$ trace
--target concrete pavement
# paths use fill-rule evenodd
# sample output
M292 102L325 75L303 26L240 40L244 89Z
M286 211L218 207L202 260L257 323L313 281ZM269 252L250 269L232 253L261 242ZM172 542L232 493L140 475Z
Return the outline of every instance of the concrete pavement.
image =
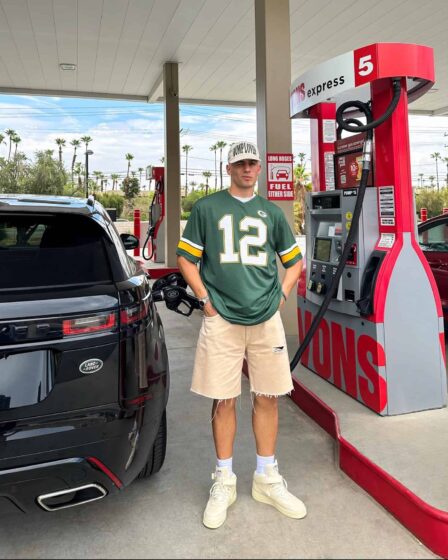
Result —
M12 517L0 520L0 558L320 558L436 558L427 549L337 468L334 441L286 397L280 399L280 431L277 454L281 471L287 480L290 489L304 500L308 508L308 516L302 520L292 520L284 517L272 508L256 502L250 497L251 479L255 464L255 449L251 429L251 405L247 380L243 378L243 395L238 406L239 425L234 456L234 469L238 476L238 500L230 510L226 524L218 530L207 530L201 523L203 509L207 500L215 458L210 426L210 402L189 392L195 344L201 319L197 311L189 320L166 310L163 304L158 304L165 326L171 369L171 391L168 409L168 448L165 464L160 472L151 479L136 482L119 495L81 507L54 513Z

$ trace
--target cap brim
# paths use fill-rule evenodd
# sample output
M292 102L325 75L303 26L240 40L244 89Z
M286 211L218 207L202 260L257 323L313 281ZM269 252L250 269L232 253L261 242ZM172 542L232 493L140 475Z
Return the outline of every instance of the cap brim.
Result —
M231 164L244 160L248 160L261 161L260 157L255 156L252 154L238 154L240 155L236 156L230 160L228 160L228 163Z

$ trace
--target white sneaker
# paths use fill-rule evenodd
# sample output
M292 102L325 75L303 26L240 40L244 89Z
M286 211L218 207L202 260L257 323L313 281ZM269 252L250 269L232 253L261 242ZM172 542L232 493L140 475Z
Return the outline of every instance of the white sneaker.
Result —
M236 486L237 478L234 473L230 473L228 467L217 468L212 475L212 480L216 480L210 490L210 497L204 512L203 519L203 524L210 529L215 529L219 527L225 522L227 514L227 509L235 502L237 497Z
M259 502L271 505L283 514L289 517L299 519L305 517L307 512L303 502L287 490L287 484L284 478L279 474L277 462L265 466L265 474L254 473L252 489L252 497Z

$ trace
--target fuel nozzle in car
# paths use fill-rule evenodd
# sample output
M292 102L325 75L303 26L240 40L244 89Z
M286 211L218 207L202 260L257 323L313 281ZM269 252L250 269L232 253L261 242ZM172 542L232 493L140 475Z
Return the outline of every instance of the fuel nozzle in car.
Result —
M187 317L191 315L194 309L199 309L199 300L194 296L187 292L187 284L180 273L171 273L160 278L154 282L152 289L153 301L165 301L167 308Z

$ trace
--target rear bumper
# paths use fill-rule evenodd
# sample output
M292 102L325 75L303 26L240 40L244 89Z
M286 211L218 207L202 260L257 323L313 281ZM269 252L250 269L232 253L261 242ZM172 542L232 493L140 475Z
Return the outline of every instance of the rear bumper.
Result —
M31 513L35 511L47 511L76 506L87 502L94 501L119 490L119 479L113 480L98 465L86 459L79 457L8 469L0 471L0 515L5 515L13 513ZM69 490L72 492L63 492Z

